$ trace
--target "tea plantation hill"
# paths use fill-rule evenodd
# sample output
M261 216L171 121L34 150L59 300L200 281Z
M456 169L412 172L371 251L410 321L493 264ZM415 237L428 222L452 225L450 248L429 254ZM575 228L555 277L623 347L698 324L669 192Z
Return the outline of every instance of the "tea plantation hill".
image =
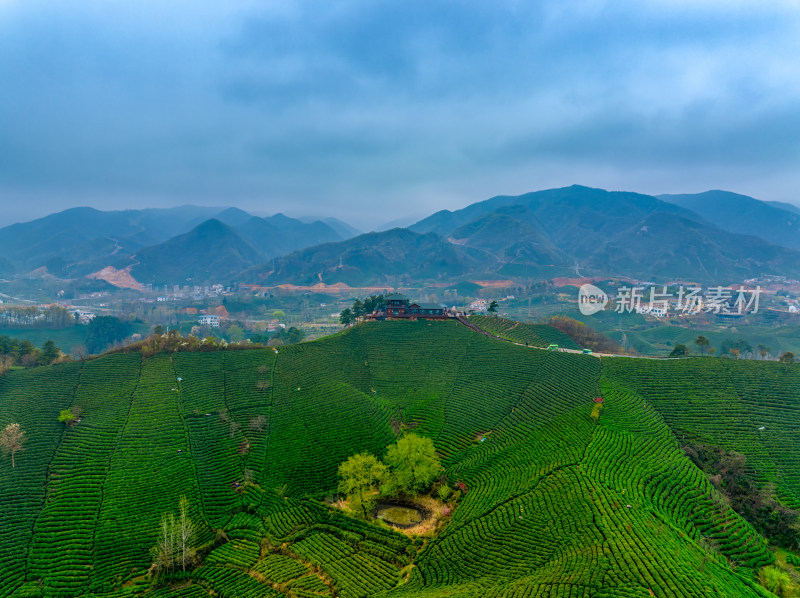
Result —
M318 341L279 349L154 355L109 354L92 361L14 372L0 378L0 427L18 421L28 434L27 450L0 462L0 596L157 596L161 597L336 596L521 596L630 598L770 596L754 582L756 570L774 561L770 548L748 523L727 507L705 475L684 455L675 434L694 434L745 452L751 465L788 500L797 500L800 460L789 435L800 426L800 367L777 363L710 360L661 362L549 352L489 338L454 322L371 322ZM467 488L446 526L434 537L412 539L391 529L353 519L319 500L335 491L337 465L351 455L364 450L380 456L395 439L399 421L435 441L451 485L462 481ZM181 494L189 498L191 519L201 524L199 543L207 549L202 565L173 575L173 583L152 590L146 576L162 513L176 511ZM68 428L56 421L60 410L80 405L81 423ZM605 401L598 420L591 417L600 394Z

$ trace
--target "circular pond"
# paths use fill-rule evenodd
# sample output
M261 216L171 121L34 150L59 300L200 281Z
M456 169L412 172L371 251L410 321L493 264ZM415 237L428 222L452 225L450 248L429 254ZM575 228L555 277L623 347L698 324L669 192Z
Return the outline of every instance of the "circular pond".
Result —
M421 508L409 503L402 504L396 503L379 503L376 507L373 513L375 518L380 519L392 525L405 528L412 527L425 519L425 514Z

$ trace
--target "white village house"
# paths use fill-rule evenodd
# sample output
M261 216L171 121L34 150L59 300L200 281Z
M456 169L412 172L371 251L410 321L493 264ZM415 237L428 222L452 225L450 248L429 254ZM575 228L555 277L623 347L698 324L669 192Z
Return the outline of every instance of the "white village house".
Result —
M213 328L218 328L220 316L216 315L205 315L205 314L198 317L200 327L201 326L207 326Z
M488 308L488 302L484 299L476 299L469 304L469 309L476 312L486 312Z

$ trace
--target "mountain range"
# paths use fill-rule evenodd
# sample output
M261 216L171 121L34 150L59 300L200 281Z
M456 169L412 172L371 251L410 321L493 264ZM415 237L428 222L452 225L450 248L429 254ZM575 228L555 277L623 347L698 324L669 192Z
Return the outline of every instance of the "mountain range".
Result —
M775 212L788 221L800 215L747 197L729 193L715 200L728 206L723 214L707 208L702 197L689 203L703 207L702 214L686 206L647 195L573 186L513 196L498 196L455 211L442 210L408 227L364 235L343 242L308 248L284 256L273 265L252 268L243 275L244 280L268 285L285 283L312 284L317 282L398 286L410 282L472 279L547 278L566 275L591 276L615 275L667 281L676 279L728 283L766 274L800 276L800 245L792 245L789 229L783 246L769 236ZM728 214L752 209L753 204L764 204L763 218L750 217L752 230L735 224Z
M90 275L109 266L116 270L129 270L137 282L162 284L229 280L232 274L300 248L347 238L349 229L341 223L333 225L317 220L305 222L279 214L264 218L254 216L237 208L182 206L177 208L112 211L102 211L91 208L74 208L29 222L16 224L0 229L0 277L48 275L60 278L75 278Z
M354 286L458 282L471 279L550 278L557 276L626 276L652 280L690 280L725 284L763 275L783 275L800 279L800 208L723 191L655 196L626 192L614 192L577 185L511 196L497 196L454 211L441 210L409 226L362 234L336 218L303 221L280 214L262 218L236 208L184 207L104 212L90 208L75 208L36 220L0 229L0 277L29 276L83 277L107 268L126 271L137 283L173 284L238 281L264 285L342 283Z

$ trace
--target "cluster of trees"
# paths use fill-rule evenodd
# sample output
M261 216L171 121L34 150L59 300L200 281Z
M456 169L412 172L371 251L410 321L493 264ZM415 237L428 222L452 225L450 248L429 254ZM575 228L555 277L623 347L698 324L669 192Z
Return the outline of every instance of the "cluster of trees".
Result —
M770 565L763 568L759 571L758 578L759 583L768 590L778 596L793 596L796 594L790 593L792 586L791 579L789 575L774 565Z
M731 339L725 339L721 345L719 354L721 357L746 358L752 358L758 356L764 359L771 354L772 349L768 346L760 343L755 351L749 342L744 339L740 339L735 341ZM710 347L710 340L706 337L700 334L694 342L698 347L701 356L712 355L717 351L714 347ZM682 343L677 343L669 355L669 357L684 357L689 356L691 352L688 346ZM793 352L785 352L780 356L779 361L786 363L792 363L796 360Z
M16 453L25 450L24 443L26 439L26 435L18 423L9 423L0 434L0 450L5 455L10 454L13 469L15 466L15 457Z
M340 323L346 326L352 324L365 315L372 313L384 305L385 301L384 295L371 295L363 300L356 298L351 308L347 308L340 313Z
M165 334L160 326L156 326L154 334L141 341L130 344L120 349L123 352L141 352L145 357L161 352L192 352L215 351L230 348L245 348L244 344L229 344L225 341L209 336L202 339L193 335L183 336L179 330L171 330Z
M623 348L606 336L596 331L582 322L573 319L562 315L557 315L552 317L544 323L554 327L560 330L569 336L582 347L590 349L595 352L610 353L624 353Z
M14 366L33 367L43 365L49 365L58 362L71 359L51 340L46 341L40 349L36 347L29 341L0 335L0 376ZM130 324L112 316L97 316L87 325L87 335L85 343L74 348L75 357L82 359L89 353L100 353L120 343L130 336L131 330Z
M159 527L157 544L151 550L153 564L151 571L157 574L181 568L184 572L187 566L194 563L196 551L195 544L197 536L197 529L189 517L189 500L184 496L180 496L178 514L171 513L163 513Z
M42 309L36 306L11 306L0 308L0 326L7 328L47 328L60 329L76 325L76 319L69 311L60 306L52 306Z
M347 495L352 510L359 512L367 519L376 498L374 489L379 488L379 496L394 497L401 493L416 495L430 489L434 481L441 476L444 470L431 440L414 434L407 434L395 444L389 447L383 463L370 453L360 453L352 456L339 466L338 472L340 478L339 491Z
M85 343L87 350L92 354L100 353L126 339L131 333L131 328L129 323L125 322L114 316L97 316L91 320L88 326L87 337Z
M46 341L40 350L27 340L22 340L0 335L0 375L4 374L13 366L33 367L43 365L49 365L65 357L52 340Z
M165 332L161 326L156 326L152 335L141 341L133 343L120 350L124 352L141 352L145 357L161 352L202 352L224 350L233 350L249 348L260 345L274 346L301 342L305 337L305 333L300 329L293 327L282 329L273 336L255 334L251 336L250 342L242 341L233 343L211 336L201 338L192 334L184 336L176 329Z
M773 486L759 484L752 473L748 469L745 455L734 451L727 451L718 447L696 443L689 443L683 447L684 452L700 469L704 471L718 491L727 498L732 508L752 524L754 528L776 545L793 549L800 545L800 513L783 505L775 499L775 492Z

